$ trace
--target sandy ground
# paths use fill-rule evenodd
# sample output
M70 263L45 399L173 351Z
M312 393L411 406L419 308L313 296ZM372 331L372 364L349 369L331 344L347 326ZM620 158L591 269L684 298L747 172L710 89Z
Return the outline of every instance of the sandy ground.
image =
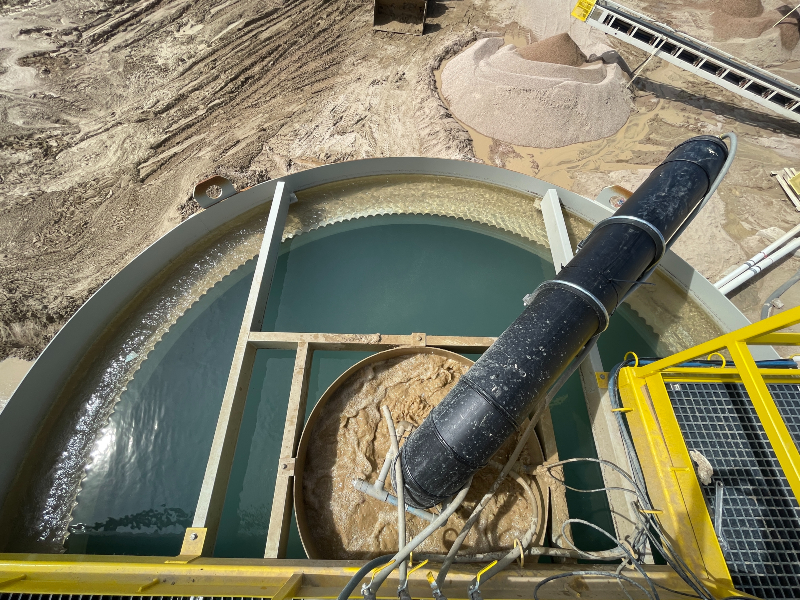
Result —
M775 226L786 231L800 219L768 172L800 163L800 124L792 123L656 59L648 64L635 84L634 112L626 125L610 138L548 150L518 147L471 132L451 117L437 90L434 70L485 31L500 33L518 45L568 30L589 56L595 43L615 46L628 69L634 69L646 58L642 52L596 35L569 17L572 1L430 0L425 36L409 36L372 32L372 3L353 0L255 0L65 0L61 2L13 0L0 8L0 355L31 359L93 291L156 239L198 208L189 198L194 183L216 172L230 178L239 188L319 164L376 156L411 155L473 159L528 173L591 196L611 182L634 187L680 141L692 135L733 130L740 134L740 156L716 197L675 249L712 281L768 243L759 232ZM748 39L729 38L730 23L719 24L719 4L675 0L653 4L631 0L631 5L789 78L800 80L800 53L790 45L797 20ZM757 318L764 297L800 267L798 259L791 257L738 291L731 299L752 319ZM800 285L783 296L786 308L800 303ZM762 17L780 13L783 3L766 0Z
M0 414L19 383L27 373L33 362L27 361L14 357L9 357L4 360L0 361Z

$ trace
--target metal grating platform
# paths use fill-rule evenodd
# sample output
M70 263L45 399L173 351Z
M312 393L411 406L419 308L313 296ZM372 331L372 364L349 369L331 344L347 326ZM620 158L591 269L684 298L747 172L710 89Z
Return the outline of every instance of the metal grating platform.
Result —
M724 485L723 516L723 532L730 549L725 555L734 585L740 590L762 598L800 598L800 509L761 424L742 384L712 383L666 383L667 390L688 449L698 451L708 459L714 470L712 485L702 486L712 520L715 509L715 482L720 479ZM769 389L796 443L800 438L800 385L768 385Z

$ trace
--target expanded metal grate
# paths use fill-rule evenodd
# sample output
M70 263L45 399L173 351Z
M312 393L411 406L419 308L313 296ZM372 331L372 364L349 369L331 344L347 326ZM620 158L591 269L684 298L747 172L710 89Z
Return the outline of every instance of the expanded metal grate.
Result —
M706 457L714 469L711 486L701 485L712 519L716 510L716 481L724 484L724 496L722 504L722 532L728 546L725 556L734 584L738 590L763 598L800 598L800 506L794 496L747 394L743 384L709 383L668 383L667 390L688 449L698 451ZM768 385L769 389L795 441L800 440L800 385Z

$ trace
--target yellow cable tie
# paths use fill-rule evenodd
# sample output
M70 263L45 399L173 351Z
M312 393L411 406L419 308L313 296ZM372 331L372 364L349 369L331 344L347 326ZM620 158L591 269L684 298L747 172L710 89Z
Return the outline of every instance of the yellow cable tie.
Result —
M395 561L395 559L393 559L387 563L372 570L371 575L371 579L370 584L371 584L377 574L378 573L384 569L392 565Z
M425 560L415 567L409 570L407 574L407 578L408 577L417 570L421 568L426 565L429 561L429 559L425 559Z
M663 514L663 510L653 509L640 509L640 512L647 514Z
M714 352L710 354L709 354L707 358L710 362L712 356L716 355L720 357L722 360L722 364L720 368L725 368L727 362L725 357L719 352Z
M482 575L493 567L499 561L495 560L486 567L477 573L476 577L476 589L480 584L480 579Z
M631 351L626 353L623 360L626 361L629 355L632 355L635 359L635 363L634 367L638 367L639 365L639 359L638 355L634 352Z
M433 585L435 582L435 577L432 571L428 571L426 575L426 579L428 580L429 584Z
M631 408L614 408L616 409L612 409L611 412L615 412L624 413L631 412L635 409Z
M413 551L409 553L408 568L411 569L413 565Z
M520 568L524 568L524 549L521 543L518 538L514 538L514 547L515 549L518 545L520 549Z

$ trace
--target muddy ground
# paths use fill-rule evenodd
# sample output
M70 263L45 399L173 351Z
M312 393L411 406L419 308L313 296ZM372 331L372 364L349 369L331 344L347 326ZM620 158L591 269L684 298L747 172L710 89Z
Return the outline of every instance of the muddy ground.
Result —
M450 115L437 90L435 72L442 62L486 32L497 32L518 43L529 42L570 20L562 2L430 0L425 36L399 35L372 31L372 3L353 0L139 0L11 1L0 6L0 355L31 359L89 295L148 245L199 208L190 198L194 184L212 174L224 174L239 188L320 164L368 157L413 155L478 160L526 172L592 197L609 182L635 187L677 142L693 135L733 130L740 134L740 155L715 198L675 249L712 282L766 245L770 226L789 230L800 218L768 172L800 163L800 124L788 121L654 58L634 83L634 111L625 128L608 139L549 150L514 147L469 131ZM746 59L796 78L794 48L777 47L783 34L791 45L797 20L786 25L748 40L722 40ZM637 9L680 23L680 10L690 11L692 33L714 42L720 30L711 21L717 6L709 3L632 3ZM757 319L764 297L800 267L793 256L731 296L750 319ZM609 40L632 71L646 58L644 53ZM786 307L800 304L799 288L783 296ZM765 2L767 11L781 9L782 3ZM542 13L531 16L529 7L542 5Z

